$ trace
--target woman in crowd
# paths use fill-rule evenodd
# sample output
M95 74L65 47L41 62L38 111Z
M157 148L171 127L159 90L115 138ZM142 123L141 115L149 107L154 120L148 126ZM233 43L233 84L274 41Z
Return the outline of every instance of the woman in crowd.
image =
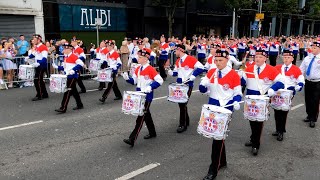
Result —
M3 42L2 47L3 47L1 51L0 52L0 58L2 58L2 62L3 70L5 70L7 73L7 79L9 83L8 88L13 88L13 84L14 70L18 68L17 67L15 63L11 60L15 57L16 53L16 50L14 50L13 45L11 42Z
M122 47L121 45L120 50L122 65L122 71L126 72L129 71L128 63L129 55L129 49L127 45L127 41L125 40L126 41L122 41Z

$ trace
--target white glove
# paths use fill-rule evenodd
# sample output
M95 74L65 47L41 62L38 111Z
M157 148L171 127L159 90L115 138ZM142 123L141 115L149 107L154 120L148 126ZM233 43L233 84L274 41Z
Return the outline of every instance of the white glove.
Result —
M75 73L75 71L74 70L70 70L69 73L69 75L74 75Z
M36 68L37 67L41 65L38 63L33 63L32 66Z
M113 70L117 70L117 66L113 66L112 68Z
M147 86L147 88L143 91L146 93L151 93L152 91L152 87L151 86Z
M301 91L302 89L303 88L299 85L296 85L295 87L295 91Z
M240 71L239 69L238 74L240 77L241 78L242 78L244 73L241 69Z
M201 79L200 85L204 86L208 86L210 84L210 80L209 79L204 77L203 79L202 77L202 81Z
M235 110L239 110L240 109L240 105L239 102L236 101L232 104L235 104L233 106Z
M129 77L128 72L124 72L123 71L122 76L124 79L125 80L129 80Z
M271 97L275 95L275 92L271 87L268 91L268 96Z
M189 77L189 81L193 81L197 78L193 75L192 75Z
M58 69L58 66L54 63L52 63L52 67L55 69Z
M102 64L104 64L102 63L106 60L101 60L103 59L99 60L99 63Z
M29 59L29 57L25 57L25 59L23 60L28 61Z
M173 72L170 68L168 71L168 75L173 76Z

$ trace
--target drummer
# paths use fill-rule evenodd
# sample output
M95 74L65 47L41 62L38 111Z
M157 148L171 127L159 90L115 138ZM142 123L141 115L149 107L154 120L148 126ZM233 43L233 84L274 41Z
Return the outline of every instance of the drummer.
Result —
M247 89L246 94L249 95L263 95L267 94L270 97L274 96L276 91L284 88L284 79L279 72L275 68L270 65L266 64L267 56L266 52L264 50L258 49L255 55L255 65L247 67L244 74L242 74L241 83L242 86L246 85ZM252 147L252 154L257 156L260 146L260 140L263 127L263 122L257 121L250 121L251 132L250 141L246 142L245 145L246 146ZM257 76L257 78L254 77Z
M95 60L99 61L100 67L102 69L106 68L108 66L107 59L107 55L109 52L108 48L106 48L106 41L104 40L102 40L100 44L100 47L96 49L96 56ZM101 91L106 87L106 83L104 82L100 82L99 85L98 90Z
M210 53L204 66L205 70L208 71L213 68L216 68L215 59L215 53L217 49L218 45L214 43L212 45L211 43L210 49Z
M146 101L144 107L144 115L138 116L135 127L128 139L122 140L133 147L136 140L142 127L144 120L148 129L149 133L148 135L144 136L144 140L145 139L155 138L157 136L151 114L149 109L153 98L153 90L157 88L162 85L163 81L162 77L158 74L156 70L148 63L150 54L148 51L142 50L138 50L138 63L141 65L136 68L135 72L132 77L129 77L127 72L123 73L123 78L129 83L133 84L137 84L136 90L142 92L146 94Z
M177 44L176 47L176 56L179 57L177 60L173 71L171 70L168 71L168 74L172 76L178 76L176 83L181 84L183 83L188 85L188 97L190 98L192 91L193 85L196 78L196 76L200 75L204 70L204 66L194 57L186 54L185 50L185 46L181 44ZM178 127L176 132L181 133L187 130L187 126L189 126L189 117L187 107L187 103L179 103L180 113L179 127Z
M111 41L107 41L107 47L108 51L107 56L107 61L110 69L111 67L112 69L112 77L113 81L108 83L108 87L107 88L104 92L102 96L103 97L98 100L103 103L104 103L110 92L112 88L116 97L114 100L120 100L122 99L122 95L118 87L116 79L118 71L122 64L121 60L120 59L120 55L114 50L114 46L115 46L114 42L110 40Z
M217 50L215 54L215 59L217 68L210 69L208 73L202 80L200 84L199 89L201 93L206 93L209 89L210 93L210 96L208 104L219 106L223 106L231 104L234 104L226 108L231 111L240 109L240 105L239 102L241 101L242 95L239 75L231 67L227 66L229 53L226 51ZM227 165L226 157L225 144L224 140L215 140L214 138L212 145L211 159L211 163L208 173L203 180L210 180L214 179L217 175L219 169ZM217 84L214 83L217 81Z
M60 108L55 110L57 112L61 113L65 113L67 109L68 101L69 103L70 96L72 96L75 98L77 106L72 109L74 110L83 109L83 105L79 95L79 93L76 87L77 80L79 75L78 71L82 68L84 64L82 60L80 60L78 56L76 54L72 53L72 47L70 44L66 43L62 45L65 47L63 52L65 56L64 65L63 67L61 66L58 67L59 70L63 70L67 76L67 90L64 94L61 104Z
M287 89L293 91L293 95L295 95L296 91L301 91L304 86L305 81L301 71L300 68L292 64L292 63L294 59L294 55L292 51L288 50L284 50L283 53L283 60L284 64L280 65L278 65L275 67L278 71L280 73L284 76L285 76L285 89ZM279 110L274 109L274 114L276 127L276 131L271 135L276 136L278 141L282 141L283 139L283 135L286 131L286 127L287 116L289 111L285 111Z

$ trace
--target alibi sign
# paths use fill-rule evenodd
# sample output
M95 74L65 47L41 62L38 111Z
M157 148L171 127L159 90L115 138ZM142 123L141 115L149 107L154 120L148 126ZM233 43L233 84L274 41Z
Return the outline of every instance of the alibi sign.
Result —
M96 29L95 19L97 18L101 19L101 23L100 28L101 31L127 31L127 19L126 12L125 8L103 7L88 6L66 5L59 5L59 11L60 31L95 31Z

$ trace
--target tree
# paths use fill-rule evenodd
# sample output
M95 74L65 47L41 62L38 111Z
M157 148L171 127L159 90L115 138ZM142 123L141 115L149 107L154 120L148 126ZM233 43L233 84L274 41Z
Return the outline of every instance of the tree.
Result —
M225 1L227 8L228 6L229 11L230 10L236 9L234 10L238 11L242 9L251 9L252 5L256 3L258 1L254 0L227 0Z
M272 14L272 15L277 16L280 18L279 36L281 35L282 29L282 25L283 17L286 13L288 15L297 14L298 12L298 1L296 0L269 0L267 3L263 4L264 9Z
M164 7L166 10L166 14L168 21L168 36L171 37L172 35L172 28L175 12L177 7L178 8L184 7L186 0L153 0L152 3L153 7L154 6Z

